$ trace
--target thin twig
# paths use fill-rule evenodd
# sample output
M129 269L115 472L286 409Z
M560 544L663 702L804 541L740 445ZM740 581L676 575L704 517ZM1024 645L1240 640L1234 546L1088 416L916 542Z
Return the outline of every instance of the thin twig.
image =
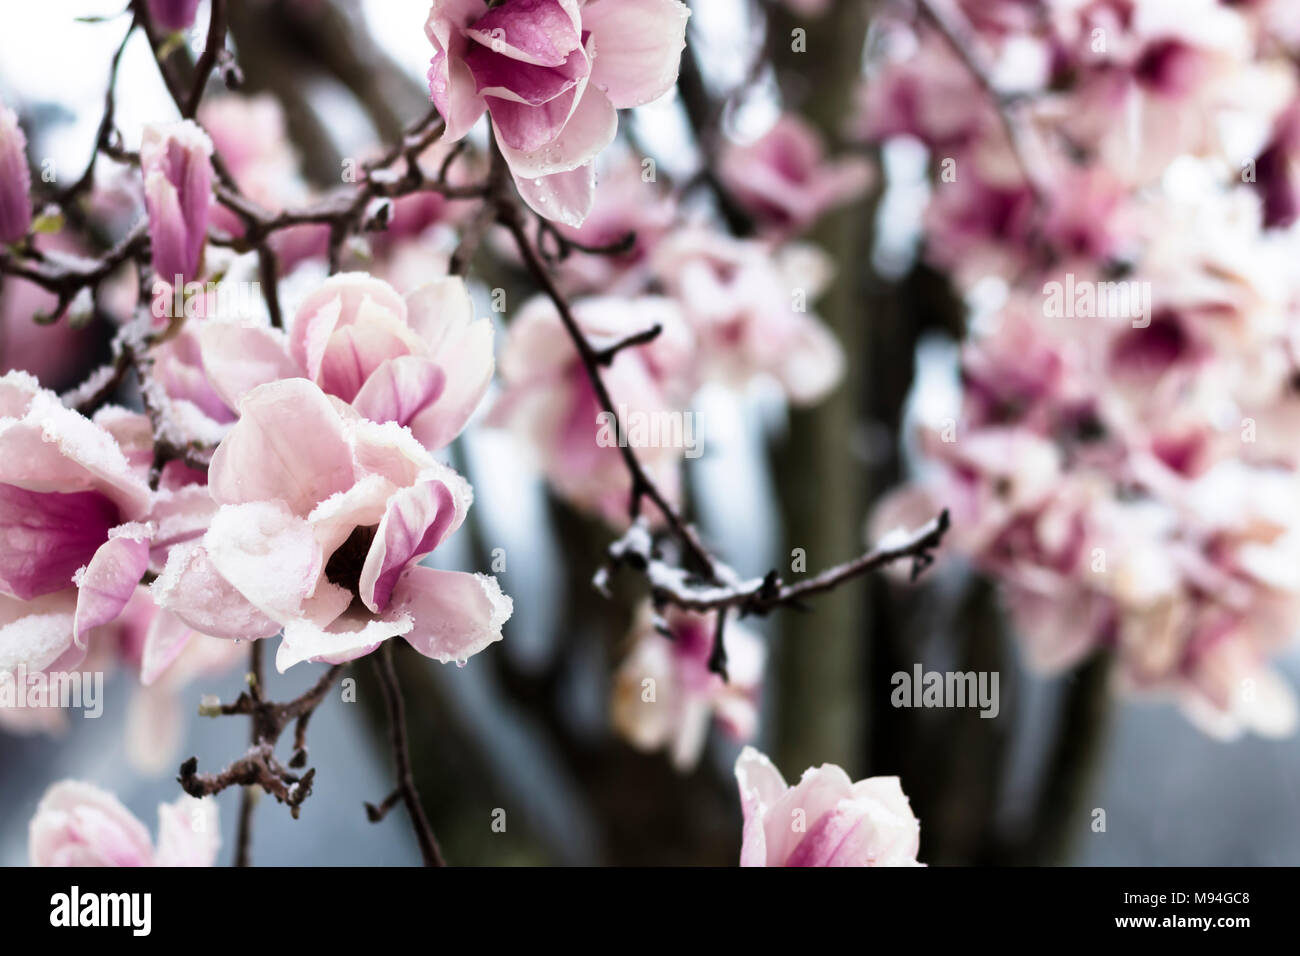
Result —
M390 740L396 765L397 789L407 809L425 866L445 866L435 835L422 806L411 768L404 702L393 659L392 642L385 641L381 647L375 665L387 707L390 725ZM375 817L368 807L368 814L373 821Z

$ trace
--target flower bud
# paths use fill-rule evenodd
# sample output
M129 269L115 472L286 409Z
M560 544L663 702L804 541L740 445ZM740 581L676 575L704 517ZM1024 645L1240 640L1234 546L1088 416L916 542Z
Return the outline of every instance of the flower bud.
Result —
M177 123L147 126L144 132L140 155L152 248L152 259L155 272L164 282L189 281L198 276L203 252L212 193L212 143L205 133L190 120Z
M30 173L26 158L26 139L14 111L0 104L0 242L6 243L15 242L23 238L27 233L32 221L32 209L30 197Z

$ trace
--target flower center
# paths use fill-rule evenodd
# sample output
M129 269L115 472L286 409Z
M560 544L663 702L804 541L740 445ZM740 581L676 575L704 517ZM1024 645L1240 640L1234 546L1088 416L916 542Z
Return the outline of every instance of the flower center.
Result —
M379 526L360 526L354 529L345 542L336 549L327 562L325 569L325 577L331 582L345 589L355 596L359 595L359 579L378 527Z

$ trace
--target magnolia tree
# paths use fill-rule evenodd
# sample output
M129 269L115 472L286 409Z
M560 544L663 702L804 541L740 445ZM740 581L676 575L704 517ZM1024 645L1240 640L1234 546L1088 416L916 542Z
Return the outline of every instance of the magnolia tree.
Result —
M363 810L376 823L401 806L426 865L445 861L434 824L486 783L447 786L449 767L490 769L451 740L442 688L469 673L429 676L432 662L492 668L502 704L530 713L611 829L640 827L653 800L698 818L681 832L749 865L915 865L932 808L936 859L979 858L969 834L990 831L994 800L980 782L961 829L948 821L962 778L923 774L897 755L917 733L913 704L1001 715L997 666L928 673L890 627L930 601L913 581L938 557L976 568L961 587L991 595L946 635L963 661L978 660L1001 606L1029 662L1053 673L1085 665L1125 690L1166 691L1210 734L1289 734L1296 719L1292 692L1268 665L1300 617L1300 491L1287 417L1300 403L1292 329L1297 93L1284 4L1165 0L735 3L732 31L745 55L733 76L701 52L702 13L677 0L440 0L403 9L422 52L408 64L373 41L349 3L138 0L90 27L116 46L90 157L72 178L51 172L22 102L0 106L0 291L5 336L0 391L0 727L18 733L56 730L70 697L116 669L129 677L123 749L140 774L176 771L177 799L160 807L158 839L94 780L52 780L29 825L34 865L212 865L224 838L237 865L251 862L259 795L310 829L310 797L341 772L308 757L309 723L317 710L363 699L354 719L379 722L394 777ZM746 412L782 408L788 426L741 465L774 478L787 558L723 552L728 526L697 527L697 408L721 391ZM558 602L522 582L474 502L473 438L498 433L511 448L489 478L522 497L543 476L564 573L562 645L540 671L508 657L512 634ZM921 285L948 304L961 343L959 401L902 418L918 338L940 308L907 313ZM886 221L899 163L877 163L882 150L928 170L919 257L889 272L871 224ZM344 87L382 136L352 156L337 153L329 111L310 102L313 73ZM820 763L791 788L767 755L745 746L723 801L707 746L714 725L739 742L771 740L787 772ZM132 52L150 62L168 102L136 129L118 121L131 90L117 75ZM574 660L599 661L604 720L620 740L596 745L571 714L586 705ZM1065 725L1041 811L1078 783L1080 728ZM951 738L977 756L975 776L996 777L1002 757L978 718ZM194 753L181 715L194 709L230 728L227 750ZM304 693L278 695L263 660L269 639L277 673L309 671ZM217 794L239 791L238 819L219 820ZM244 691L223 701L210 688L242 672ZM907 474L893 451L901 438L914 452ZM483 828L505 822L477 802Z

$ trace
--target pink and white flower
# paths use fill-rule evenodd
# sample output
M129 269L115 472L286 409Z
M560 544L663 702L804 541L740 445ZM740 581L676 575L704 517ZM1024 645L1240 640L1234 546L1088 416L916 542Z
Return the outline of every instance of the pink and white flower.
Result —
M617 110L639 106L664 95L676 80L690 10L677 0L511 0L489 7L484 0L434 0L424 31L435 49L428 74L430 97L444 118L448 141L460 140L486 111L491 114L495 137L524 200L539 214L572 225L580 225L590 209L595 183L592 159L613 140L617 129Z
M712 718L732 737L743 742L751 738L757 729L759 700L766 653L760 638L743 625L729 621L724 636L728 668L728 680L710 670L709 661L716 635L716 616L670 609L663 621L672 637L661 634L650 605L642 606L629 638L633 647L616 672L611 717L620 735L638 749L652 751L668 748L675 767L687 771L699 761Z
M777 381L793 405L808 405L818 402L837 385L844 371L844 357L837 339L809 309L830 279L831 267L825 256L810 246L792 244L774 254L763 242L738 240L697 227L666 238L655 251L653 270L682 309L700 341L701 376L740 386L763 374Z
M491 414L492 423L511 426L534 451L548 480L562 497L620 527L627 522L631 481L617 446L618 437L603 410L585 370L550 301L538 297L525 304L511 324L500 367L505 388ZM576 301L572 308L580 327L596 347L605 347L659 324L663 332L647 345L622 349L601 375L624 425L632 415L644 421L662 422L682 415L691 390L693 335L672 301L658 297L631 299L604 297ZM626 439L660 489L673 501L678 496L684 448L667 442L638 441L629 429Z
M824 144L815 129L795 114L783 114L768 132L751 144L729 144L720 158L718 171L729 192L764 225L781 234L803 231L833 207L859 198L869 187L875 174L871 163L861 156L833 160L826 157Z
M66 780L52 785L42 798L29 827L29 860L34 867L205 867L214 865L220 845L218 811L215 799L198 800L187 795L170 804L160 804L158 838L156 847L144 825L110 793L85 782Z
M152 528L146 523L153 500L148 485L133 468L112 434L68 408L25 373L12 372L0 379L0 671L22 666L31 671L74 668L84 656L87 632L114 619L125 606L147 566Z
M897 777L872 777L854 783L840 767L830 764L808 769L797 784L790 788L768 757L751 747L744 748L735 765L744 819L740 866L917 866L920 827Z
M328 394L350 404L362 416L380 424L390 422L409 429L418 441L433 451L447 446L463 429L490 385L494 369L492 323L486 318L475 320L473 306L461 278L449 277L429 282L403 298L387 283L360 272L332 276L304 300L297 311L286 340L276 329L245 322L204 322L196 332L203 369L215 393L230 408L237 409L243 397L256 386L287 378L306 377Z
M154 271L160 281L175 285L177 275L186 283L200 275L212 194L212 143L206 133L189 119L175 123L146 126L140 152Z
M306 379L286 379L255 387L240 400L240 418L215 451L209 472L209 489L219 508L201 540L175 546L151 591L158 604L201 633L232 639L260 639L284 632L276 663L281 671L301 661L345 662L373 651L385 640L401 635L419 652L436 660L462 662L501 637L501 630L512 605L493 577L432 569L419 564L462 524L473 494L461 476L437 462L410 433L392 420L379 425Z

